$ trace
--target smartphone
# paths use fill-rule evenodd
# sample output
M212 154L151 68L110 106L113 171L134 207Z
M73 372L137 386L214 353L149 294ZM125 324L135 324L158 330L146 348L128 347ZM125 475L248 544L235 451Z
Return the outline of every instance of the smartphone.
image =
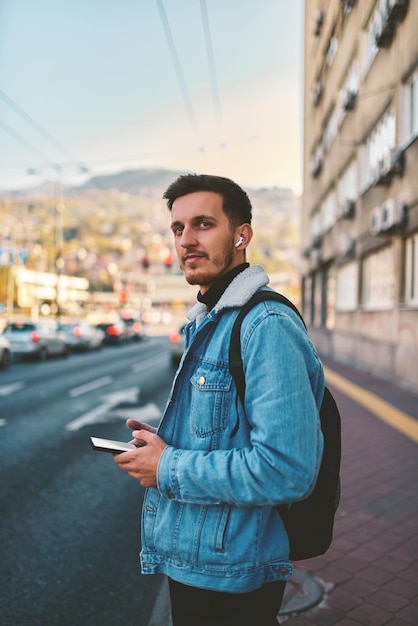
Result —
M94 437L90 437L91 444L94 450L109 452L115 454L128 451L137 449L137 447L133 444L120 441L111 440L100 438Z

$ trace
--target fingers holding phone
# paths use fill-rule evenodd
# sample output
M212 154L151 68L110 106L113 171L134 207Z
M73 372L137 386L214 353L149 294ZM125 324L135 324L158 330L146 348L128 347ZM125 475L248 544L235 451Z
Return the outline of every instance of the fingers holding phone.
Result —
M152 433L155 434L157 433L157 428L146 423L144 423L134 419L129 419L126 421L126 425L132 430L144 430Z

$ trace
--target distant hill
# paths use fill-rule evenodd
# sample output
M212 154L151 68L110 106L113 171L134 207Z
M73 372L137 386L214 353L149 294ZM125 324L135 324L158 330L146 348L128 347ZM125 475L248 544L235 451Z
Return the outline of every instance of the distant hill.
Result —
M82 193L94 190L101 191L106 191L117 190L123 193L128 193L134 195L144 195L143 190L158 189L163 190L178 176L185 172L156 168L152 169L145 169L127 170L116 173L91 177L82 184L73 186L63 185L64 196L84 195ZM16 190L0 191L0 197L5 197L18 200L18 199L32 197L40 197L42 198L53 195L54 185L54 181L44 181L41 185Z
M69 193L79 194L85 190L116 190L134 195L143 195L144 190L155 189L159 189L163 190L177 177L185 172L167 170L165 169L141 169L137 170L127 170L112 174L92 177L80 186L68 189Z
M139 197L153 197L161 199L162 194L169 184L179 176L188 172L162 169L140 169L138 170L128 170L109 175L91 178L81 186L65 189L65 196L84 194L82 192L101 191L117 191ZM245 188L254 207L262 210L272 207L287 215L292 219L299 217L299 201L291 189L278 187L263 187L261 188Z
M77 186L63 186L64 197L77 196L94 191L100 192L117 191L135 196L151 196L160 198L167 186L180 175L187 172L159 168L125 170L117 173L91 177L82 184ZM289 203L294 206L295 195L290 189L275 187L264 187L262 188L246 188L251 200L258 199L264 204L275 204L280 203L283 207ZM38 197L43 198L53 196L54 181L46 181L39 186L16 190L0 192L0 197L6 197L15 200Z

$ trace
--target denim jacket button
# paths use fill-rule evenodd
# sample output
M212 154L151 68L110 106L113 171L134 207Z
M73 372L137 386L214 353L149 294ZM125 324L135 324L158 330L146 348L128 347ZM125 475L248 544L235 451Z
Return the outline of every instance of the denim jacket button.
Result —
M170 499L174 499L175 495L173 491L171 490L173 489L169 489L168 492L168 496Z
M205 384L206 380L204 376L202 376L204 375L200 376L198 380L198 384L202 386L203 385Z

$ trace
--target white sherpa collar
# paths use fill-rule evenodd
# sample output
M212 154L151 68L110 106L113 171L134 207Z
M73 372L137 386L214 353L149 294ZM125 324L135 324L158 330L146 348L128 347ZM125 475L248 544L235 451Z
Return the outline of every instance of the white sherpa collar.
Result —
M231 282L213 309L217 313L225 308L238 307L242 307L259 288L266 286L269 282L269 278L262 267L258 264L247 268L238 274ZM190 321L196 320L198 326L209 310L204 303L197 302L188 313L187 316Z

